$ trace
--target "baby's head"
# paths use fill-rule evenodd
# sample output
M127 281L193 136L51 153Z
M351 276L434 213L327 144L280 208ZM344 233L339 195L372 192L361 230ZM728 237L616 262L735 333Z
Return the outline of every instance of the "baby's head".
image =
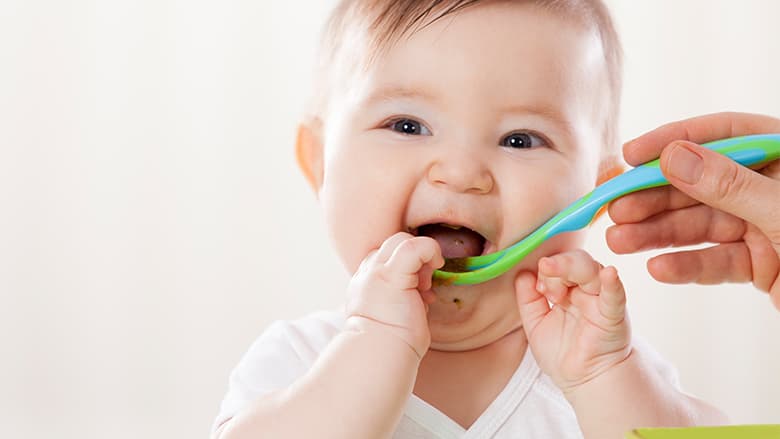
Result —
M621 85L620 46L606 7L596 0L344 0L336 7L324 35L312 104L298 135L297 150L300 166L320 198L334 245L349 271L353 273L366 255L399 230L439 240L446 258L495 252L516 242L590 189L613 169L618 148L616 134ZM516 310L513 281L518 269L534 269L539 257L577 247L583 238L577 232L553 238L526 258L516 269L483 285L436 287L438 301L430 306L429 320L434 348L448 350L473 349L496 340L521 324Z

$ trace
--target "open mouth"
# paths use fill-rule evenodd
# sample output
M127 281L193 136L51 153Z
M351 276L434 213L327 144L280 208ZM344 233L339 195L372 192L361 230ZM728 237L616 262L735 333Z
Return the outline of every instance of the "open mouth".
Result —
M479 233L464 226L441 223L429 224L420 226L413 231L413 235L431 237L437 241L441 248L443 257L447 259L469 257L483 255L487 242L486 238Z

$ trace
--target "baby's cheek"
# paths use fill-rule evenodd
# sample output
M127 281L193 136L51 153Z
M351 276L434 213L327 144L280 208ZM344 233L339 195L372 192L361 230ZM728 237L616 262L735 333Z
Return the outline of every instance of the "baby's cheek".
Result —
M578 230L576 231L563 233L555 236L547 240L538 250L535 255L537 260L543 257L557 254L576 249L581 248L584 242L587 231L585 230Z
M366 236L369 231L360 225L363 223L355 217L341 210L336 210L328 215L327 224L331 240L339 258L347 269L350 275L353 275L372 249L379 248L371 243L374 241L368 236Z
M364 193L356 187L349 190L342 190L322 197L324 212L329 235L340 259L351 275L371 251L379 248L386 239L401 230L401 210L393 206L399 205L388 196L381 197L368 193Z
M541 258L551 256L580 248L584 240L585 232L581 230L577 231L569 232L557 235L545 241L536 249L505 274L501 277L510 279L514 281L520 271L530 271L536 273L538 268L538 263Z

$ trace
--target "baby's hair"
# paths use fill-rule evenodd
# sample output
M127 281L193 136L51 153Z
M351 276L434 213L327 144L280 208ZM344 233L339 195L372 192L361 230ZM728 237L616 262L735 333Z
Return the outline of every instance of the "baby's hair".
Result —
M346 91L348 78L360 69L366 69L401 38L410 35L447 16L475 5L496 2L515 4L530 4L566 18L597 32L601 41L605 60L609 97L608 101L609 109L604 132L606 147L617 144L617 118L619 113L622 85L622 48L610 14L602 0L341 0L335 8L326 24L320 46L313 98L308 109L307 119L325 117L333 90Z

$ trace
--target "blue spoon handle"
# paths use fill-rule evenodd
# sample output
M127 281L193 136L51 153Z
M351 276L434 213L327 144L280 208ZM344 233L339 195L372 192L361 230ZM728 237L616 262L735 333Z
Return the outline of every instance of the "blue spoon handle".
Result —
M576 202L564 211L558 221L549 230L548 237L561 232L577 230L586 226L591 222L599 209L607 203L626 194L650 188L667 185L668 181L663 175L660 169L659 160L657 159L641 165L614 178L595 188L592 192ZM766 134L730 138L701 145L725 155L740 164L746 166L750 166L775 160L780 158L780 134Z
M629 193L669 184L659 168L659 160L656 159L635 168L604 183L557 214L524 239L501 251L487 255L451 260L443 269L434 271L434 279L439 282L457 285L481 283L501 275L510 269L545 241L560 233L582 229L590 223L601 208L611 201ZM780 134L765 134L731 138L708 143L703 146L725 155L744 166L752 166L780 159Z

